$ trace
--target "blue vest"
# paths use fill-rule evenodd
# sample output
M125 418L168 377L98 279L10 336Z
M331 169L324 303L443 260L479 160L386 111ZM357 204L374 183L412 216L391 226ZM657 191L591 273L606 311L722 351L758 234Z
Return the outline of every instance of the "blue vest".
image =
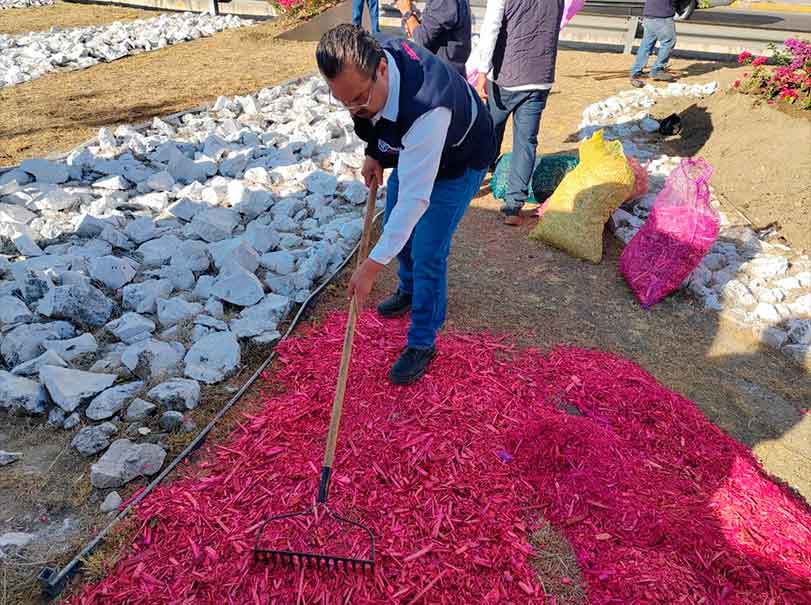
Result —
M378 160L384 168L396 168L402 146L402 140L417 118L439 106L451 109L452 115L441 158L437 179L458 178L469 168L483 169L489 166L496 156L496 141L492 118L479 97L462 76L451 66L425 49L403 39L396 38L383 42L383 47L394 59L400 74L400 90L398 116L396 123L382 118L375 125L368 119L353 118L356 134L367 143L366 154ZM471 125L471 100L477 104L477 116Z

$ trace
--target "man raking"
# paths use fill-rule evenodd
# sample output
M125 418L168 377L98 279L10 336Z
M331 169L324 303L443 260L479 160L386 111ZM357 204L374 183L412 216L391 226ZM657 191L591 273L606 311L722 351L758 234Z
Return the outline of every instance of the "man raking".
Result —
M355 295L360 307L367 298L378 272L395 257L399 258L399 289L378 306L379 315L389 318L412 312L406 347L388 374L393 384L411 384L421 377L435 354L435 338L445 319L447 300L447 261L454 231L481 184L496 151L492 118L472 88L453 67L419 46L402 39L392 39L382 44L362 29L345 23L323 34L316 53L318 66L334 97L352 113L356 134L367 143L362 173L368 186L374 178L381 183L384 169L394 168L388 181L384 230L377 244L351 278L348 296Z

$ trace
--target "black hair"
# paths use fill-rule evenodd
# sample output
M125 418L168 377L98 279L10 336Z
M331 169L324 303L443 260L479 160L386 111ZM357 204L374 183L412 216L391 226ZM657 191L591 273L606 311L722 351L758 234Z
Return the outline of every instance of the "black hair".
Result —
M362 28L351 24L341 24L324 33L320 40L316 53L317 64L321 73L330 81L340 74L347 65L352 65L361 73L373 79L380 60L385 56L381 44L371 34Z

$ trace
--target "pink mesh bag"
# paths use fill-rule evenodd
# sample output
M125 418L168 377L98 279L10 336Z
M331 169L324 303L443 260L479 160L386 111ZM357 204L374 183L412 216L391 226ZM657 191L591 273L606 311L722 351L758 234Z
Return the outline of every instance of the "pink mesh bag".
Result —
M716 240L720 225L719 214L710 205L709 181L713 169L702 159L685 158L666 180L664 188L656 197L650 215L645 223L624 249L620 258L620 270L642 307L649 308L677 289L697 266Z

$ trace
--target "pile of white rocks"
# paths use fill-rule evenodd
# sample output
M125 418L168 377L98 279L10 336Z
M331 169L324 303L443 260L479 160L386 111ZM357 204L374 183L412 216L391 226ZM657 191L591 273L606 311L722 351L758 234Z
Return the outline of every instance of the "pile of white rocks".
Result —
M115 22L109 25L63 29L55 27L48 31L30 33L16 36L0 35L0 87L22 83L39 77L47 73L59 70L65 71L83 69L101 62L110 62L127 56L213 35L221 31L251 25L253 21L241 19L233 15L213 16L208 14L181 13L161 15L155 18L125 22Z
M2 10L16 8L33 8L53 5L53 0L0 0L0 11Z
M719 203L713 192L713 206L720 210L721 230L717 242L682 286L706 308L720 312L727 318L752 331L763 343L778 349L804 367L811 370L811 258L798 254L785 246L762 241L746 222L721 212ZM627 154L645 161L649 179L649 193L614 212L610 225L618 238L627 243L644 223L652 205L666 178L679 164L682 158L664 155L657 151L659 122L648 113L658 98L679 96L700 97L712 94L717 90L717 83L702 85L671 84L659 89L649 86L639 90L626 91L586 108L580 128L580 136L585 139L598 129L603 128L607 139L621 140Z
M157 471L163 462L162 440L170 431L194 429L185 414L199 405L201 384L209 385L227 379L240 369L242 343L267 345L279 339L278 325L328 275L340 265L360 238L367 189L360 179L364 145L355 137L349 113L331 105L325 84L317 77L246 96L219 99L210 110L185 114L171 122L156 118L148 128L102 129L93 144L76 150L63 160L34 159L0 175L0 238L7 254L0 257L0 406L12 413L47 415L50 423L70 430L87 424L75 437L74 447L88 457L107 451L92 468L92 484L106 489Z

